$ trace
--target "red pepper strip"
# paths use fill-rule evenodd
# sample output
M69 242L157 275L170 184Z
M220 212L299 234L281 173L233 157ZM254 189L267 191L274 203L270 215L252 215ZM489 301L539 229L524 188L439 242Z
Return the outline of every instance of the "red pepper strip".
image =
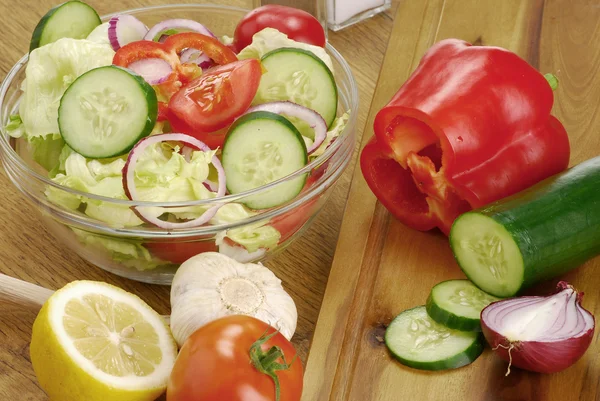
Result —
M426 53L416 70L387 105L377 114L374 124L375 137L366 146L361 155L361 167L367 183L385 207L405 224L419 230L427 230L437 226L447 234L454 219L461 213L513 194L567 168L570 154L568 136L560 122L550 114L553 101L552 90L543 76L515 54L497 47L473 46L464 41L450 39L439 42Z
M230 49L215 38L192 32L186 32L169 36L163 44L171 52L178 55L185 49L190 48L200 50L215 62L220 65L224 65L238 60L236 54Z
M180 63L179 53L187 48L199 49L221 66L238 60L234 52L215 38L192 32L170 35L163 43L144 40L130 43L118 50L113 59L113 64L127 68L133 62L149 58L160 58L169 63L173 72L166 81L156 86L161 95L168 99L184 85L201 75L202 71L198 66L192 63Z

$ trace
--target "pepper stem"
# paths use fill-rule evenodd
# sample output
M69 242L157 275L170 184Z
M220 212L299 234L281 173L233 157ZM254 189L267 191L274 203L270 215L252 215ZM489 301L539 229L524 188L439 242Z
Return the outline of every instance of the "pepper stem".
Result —
M279 330L269 335L263 334L251 347L249 353L253 366L260 372L271 377L275 385L275 389L276 401L280 401L280 384L279 379L276 373L277 371L290 369L293 362L288 364L286 361L285 356L281 348L277 346L273 346L266 352L262 350L262 346L272 338L279 333ZM284 363L277 363L280 358Z
M558 78L554 75L550 73L548 73L544 75L545 78L548 82L552 90L554 91L558 88L559 82Z

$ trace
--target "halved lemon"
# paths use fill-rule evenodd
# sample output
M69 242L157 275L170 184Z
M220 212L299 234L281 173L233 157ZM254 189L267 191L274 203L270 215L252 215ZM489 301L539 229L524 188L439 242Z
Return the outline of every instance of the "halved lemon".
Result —
M177 347L168 327L157 313L138 297L123 290L108 284L89 281L75 281L56 292L44 305L34 322L30 353L34 370L41 386L53 401L147 401L154 400L163 393L176 358Z

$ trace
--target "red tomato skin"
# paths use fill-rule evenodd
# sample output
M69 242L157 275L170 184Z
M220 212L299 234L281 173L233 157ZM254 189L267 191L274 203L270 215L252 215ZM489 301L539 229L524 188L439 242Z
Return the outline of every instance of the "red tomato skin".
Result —
M209 148L214 149L221 147L224 143L229 126L217 131L208 133L196 130L192 128L169 111L168 114L168 119L173 132L178 133L183 133L192 136L206 144Z
M253 344L266 333L271 334L276 330L254 317L235 315L216 320L198 329L185 343L179 353L168 383L167 392L167 401L275 401L275 386L272 378L257 371L250 362L249 351ZM266 351L273 346L279 346L283 351L288 363L294 360L289 370L276 371L280 381L281 395L280 401L300 401L303 384L303 368L299 359L294 359L296 353L292 344L279 333L261 347Z
M281 236L279 242L281 244L290 238L299 230L303 227L314 214L320 198L320 195L315 195L314 197L299 207L272 219L270 224L280 232ZM311 175L307 180L302 192L304 192L313 186L320 176L318 175Z
M214 240L204 241L198 240L194 242L184 242L173 240L166 240L162 242L145 243L144 245L153 255L162 260L168 261L175 264L181 264L192 257L205 252L217 252L218 250Z
M238 52L250 44L251 44L253 35L268 27L276 29L285 34L291 39L300 42L306 43L320 47L324 47L326 43L325 33L322 26L316 18L307 12L296 8L279 5L267 5L257 8L247 14L237 25L234 35L234 46Z
M169 101L169 112L172 116L170 120L174 130L190 134L205 142L209 142L211 133L227 127L238 117L248 109L257 91L262 73L260 62L255 59L247 59L209 69L200 77L181 88Z

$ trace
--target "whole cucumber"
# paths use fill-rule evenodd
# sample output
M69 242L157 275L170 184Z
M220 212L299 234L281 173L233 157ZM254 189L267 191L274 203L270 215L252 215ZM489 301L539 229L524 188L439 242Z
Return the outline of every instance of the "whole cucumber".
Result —
M454 222L450 234L450 244L459 265L470 280L482 290L499 297L513 296L523 289L543 280L553 278L574 269L593 257L600 254L600 157L596 157L555 176L549 178L526 190L477 210L463 214Z

